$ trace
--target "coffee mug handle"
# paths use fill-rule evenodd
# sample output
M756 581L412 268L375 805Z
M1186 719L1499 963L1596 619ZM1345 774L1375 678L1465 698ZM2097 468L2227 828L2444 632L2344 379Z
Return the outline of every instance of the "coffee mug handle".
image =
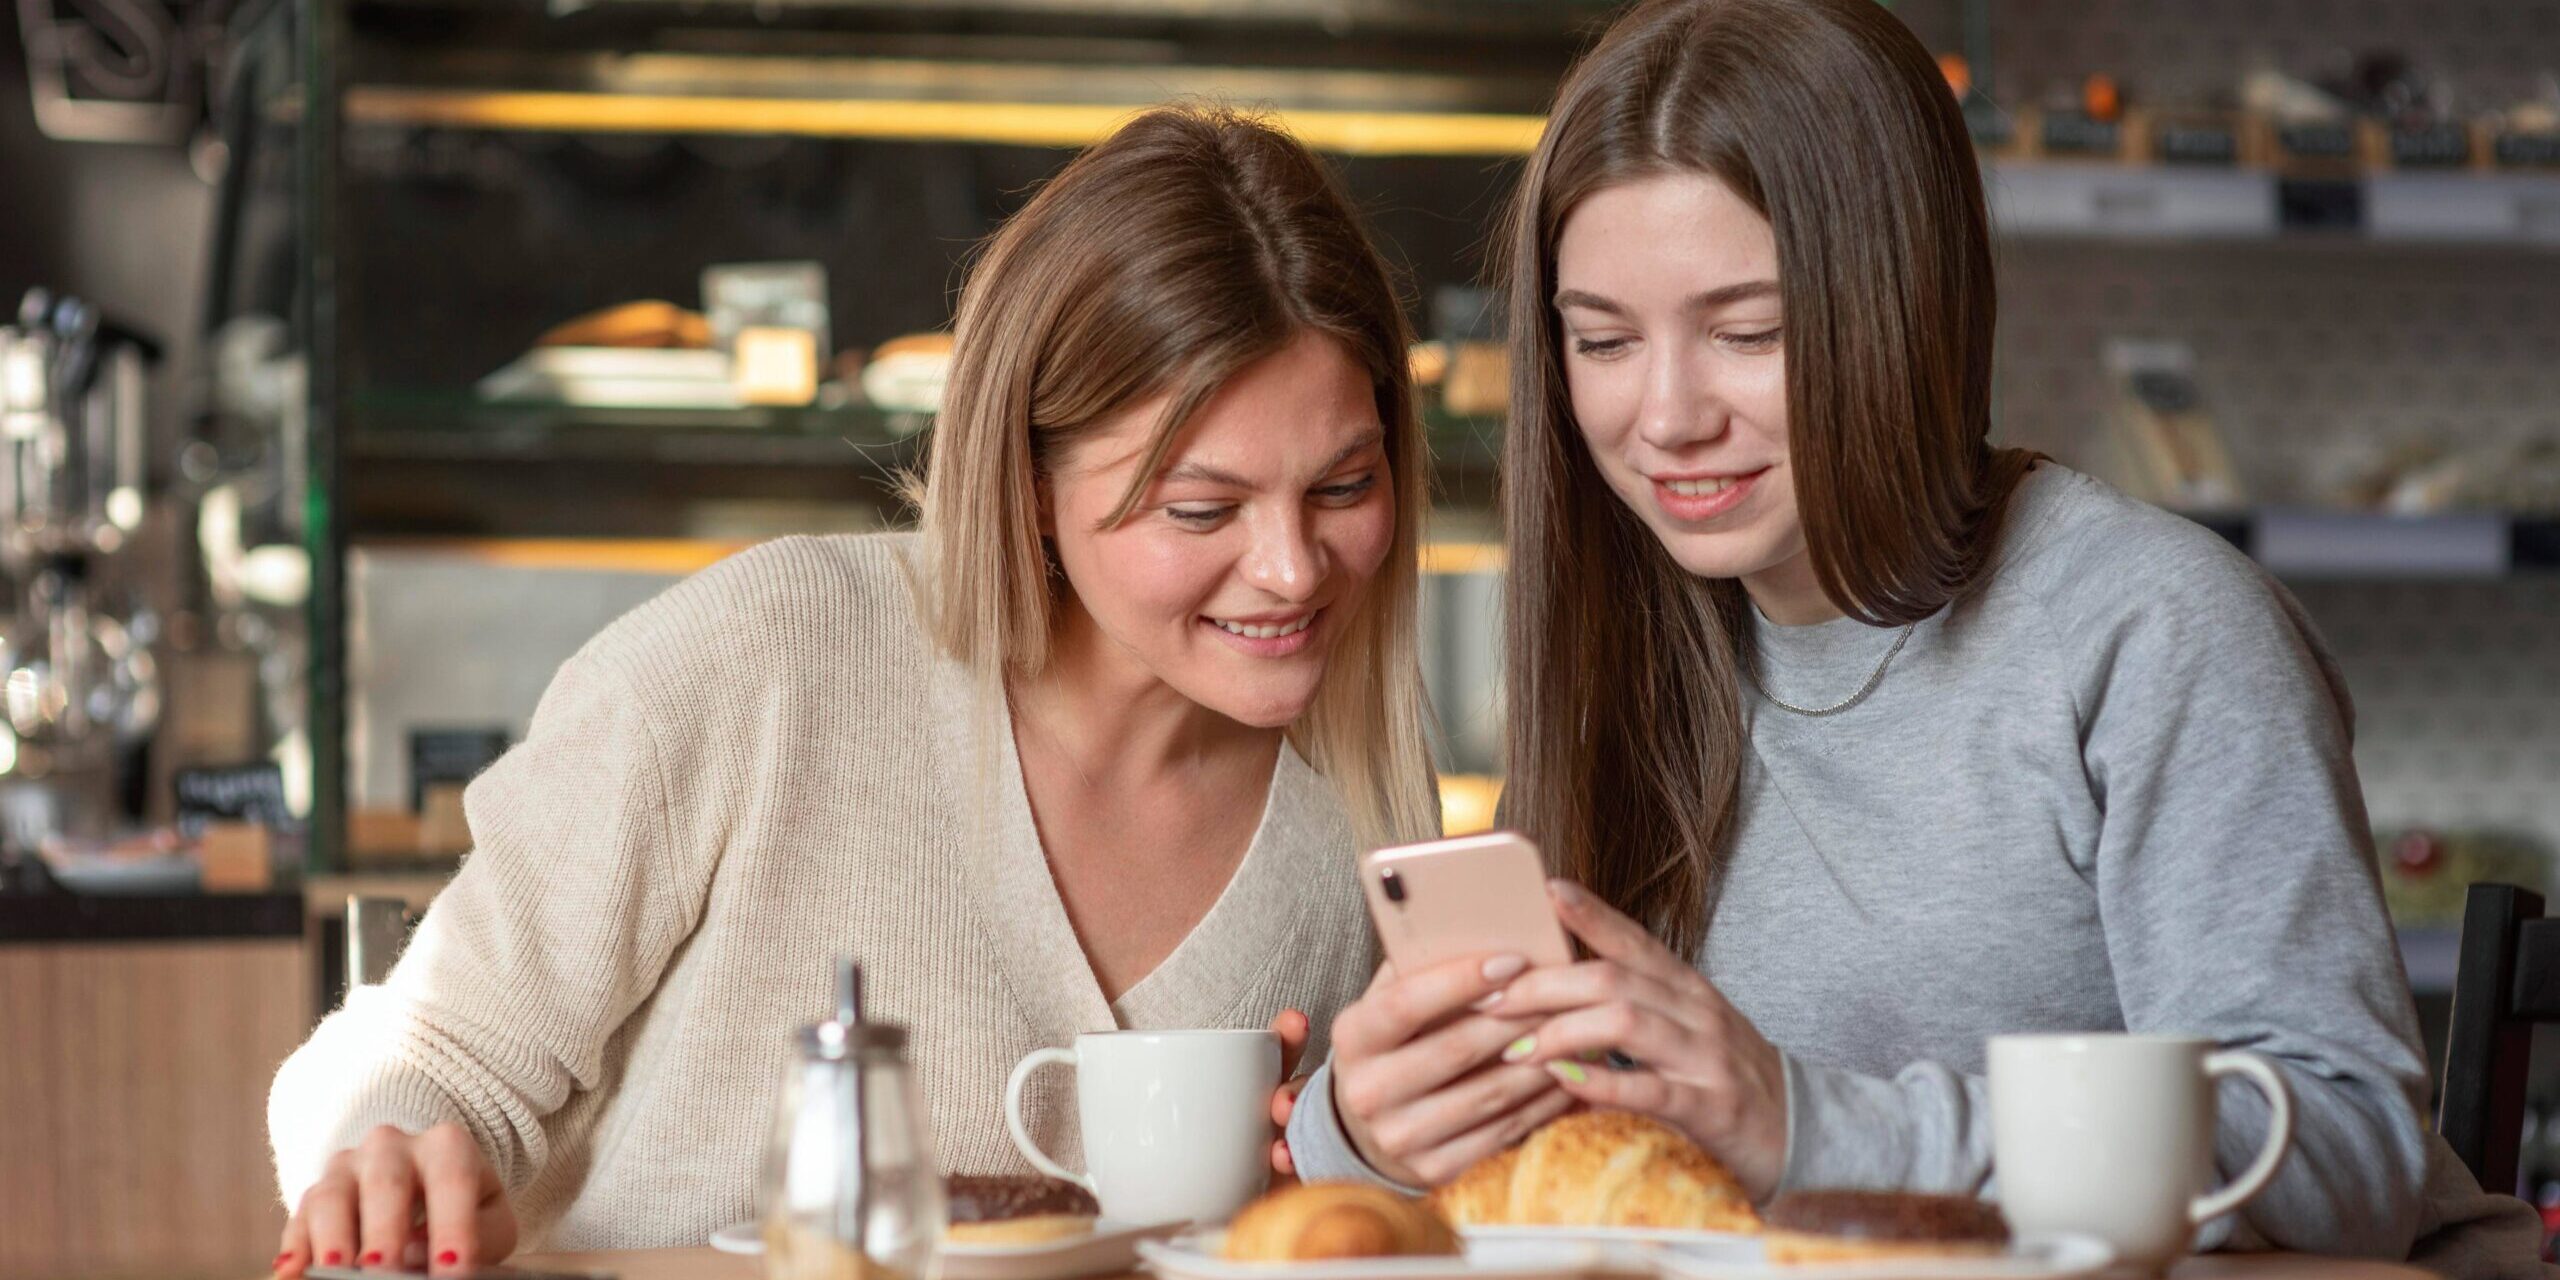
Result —
M1004 1117L1012 1140L1029 1162L1044 1174L1079 1185L1089 1193L1098 1194L1094 1181L1089 1176L1071 1171L1047 1156L1031 1137L1022 1118L1022 1093L1032 1073L1044 1065L1077 1066L1078 1059L1074 1049L1044 1048L1033 1052L1020 1061L1010 1074L1004 1095Z
M2190 1220L2199 1225L2236 1209L2260 1192L2273 1177L2290 1148L2293 1124L2293 1108L2290 1093L2279 1072L2260 1054L2234 1050L2211 1053L2202 1066L2209 1080L2235 1075L2247 1076L2267 1097L2271 1105L2271 1122L2267 1139L2251 1165L2224 1189L2196 1198L2190 1208Z

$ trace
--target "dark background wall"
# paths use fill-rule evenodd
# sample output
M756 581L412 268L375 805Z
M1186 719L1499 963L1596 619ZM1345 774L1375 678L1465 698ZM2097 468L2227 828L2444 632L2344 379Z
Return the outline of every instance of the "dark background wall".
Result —
M212 188L193 173L183 146L59 142L37 132L28 86L26 60L14 15L0 15L0 309L13 318L23 291L37 285L95 300L111 315L167 342L171 356L156 376L152 412L164 431L185 409L179 402L185 371L191 368L213 206Z

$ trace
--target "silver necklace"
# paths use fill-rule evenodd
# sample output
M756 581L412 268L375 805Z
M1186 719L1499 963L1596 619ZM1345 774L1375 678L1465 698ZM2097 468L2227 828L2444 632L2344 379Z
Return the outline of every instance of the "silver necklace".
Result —
M1808 718L1828 717L1850 710L1865 700L1878 686L1890 662L1901 651L1917 626L1916 621L1903 627L1894 642L1862 685L1846 699L1826 707L1816 708L1801 707L1779 698L1770 691L1757 675L1756 658L1747 674L1763 698L1780 709Z

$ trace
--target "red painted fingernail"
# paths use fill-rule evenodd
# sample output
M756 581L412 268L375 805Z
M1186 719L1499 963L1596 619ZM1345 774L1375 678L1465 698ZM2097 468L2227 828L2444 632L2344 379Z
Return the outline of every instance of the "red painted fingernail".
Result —
M437 1264L444 1266L453 1266L459 1262L458 1252L449 1249L439 1253L436 1258Z
M362 1257L361 1261L364 1266L372 1266L380 1264L383 1259L383 1255L379 1250L366 1252Z
M291 1250L281 1252L276 1256L275 1261L279 1265L291 1260L294 1256Z
M344 1260L341 1252L337 1250L329 1250L322 1259L325 1264L334 1266L339 1264Z

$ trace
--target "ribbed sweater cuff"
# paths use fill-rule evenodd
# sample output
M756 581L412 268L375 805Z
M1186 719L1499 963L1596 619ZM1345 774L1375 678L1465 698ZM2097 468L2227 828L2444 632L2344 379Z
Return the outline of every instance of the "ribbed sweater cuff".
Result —
M1332 1098L1329 1060L1310 1075L1293 1108L1285 1137L1300 1181L1361 1181L1418 1197L1425 1189L1410 1187L1380 1174L1362 1158L1341 1123Z
M278 1184L287 1207L297 1206L303 1193L318 1179L332 1155L357 1145L377 1126L388 1125L413 1135L445 1122L470 1126L468 1114L425 1074L395 1060L373 1066L364 1079L340 1091L306 1096L280 1087L270 1099L270 1127L277 1138ZM323 1127L313 1127L304 1106L328 1115Z

